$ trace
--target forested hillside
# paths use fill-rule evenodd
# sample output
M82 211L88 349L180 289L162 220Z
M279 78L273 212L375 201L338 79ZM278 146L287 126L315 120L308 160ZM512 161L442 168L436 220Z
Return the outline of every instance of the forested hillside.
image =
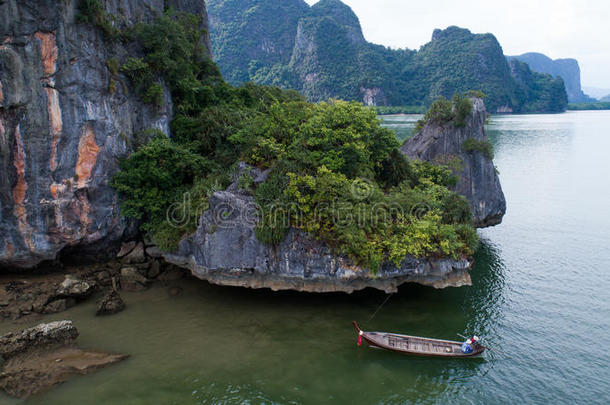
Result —
M533 74L527 66L511 67L503 54L501 46L492 34L474 34L465 29L450 27L444 30L435 30L431 41L418 51L406 49L396 50L366 42L358 18L349 7L338 0L322 0L310 7L302 0L289 0L278 2L267 0L209 0L210 26L214 56L225 78L234 84L250 81L300 90L311 102L337 98L360 101L368 105L387 106L427 106L440 96L451 97L454 93L480 89L487 95L486 104L491 112L512 111L516 112L547 111L552 112L563 111L567 103L560 89L564 87L562 80L548 75Z

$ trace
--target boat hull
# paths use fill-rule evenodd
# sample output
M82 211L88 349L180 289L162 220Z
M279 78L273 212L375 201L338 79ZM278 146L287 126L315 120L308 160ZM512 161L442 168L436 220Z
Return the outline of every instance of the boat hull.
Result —
M362 331L354 320L354 326L362 339L366 341L369 346L407 355L427 357L454 358L475 358L480 356L485 350L485 346L479 346L471 353L463 353L461 350L461 342L452 341L389 333L379 332L368 332Z

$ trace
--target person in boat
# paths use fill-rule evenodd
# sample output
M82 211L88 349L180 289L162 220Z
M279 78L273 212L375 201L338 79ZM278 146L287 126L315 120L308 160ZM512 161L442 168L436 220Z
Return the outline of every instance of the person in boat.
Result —
M462 345L461 349L462 353L467 354L469 354L480 347L480 341L479 337L475 336L471 338L466 340Z
M477 350L480 346L480 338L476 335L471 338L473 349Z

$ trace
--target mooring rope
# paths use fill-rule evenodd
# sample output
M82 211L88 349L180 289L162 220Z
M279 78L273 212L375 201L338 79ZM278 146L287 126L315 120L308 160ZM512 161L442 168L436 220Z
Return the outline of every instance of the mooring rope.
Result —
M385 304L393 294L394 293L392 293L388 295L382 303L377 309L371 316L368 320L367 323L371 321L379 311Z

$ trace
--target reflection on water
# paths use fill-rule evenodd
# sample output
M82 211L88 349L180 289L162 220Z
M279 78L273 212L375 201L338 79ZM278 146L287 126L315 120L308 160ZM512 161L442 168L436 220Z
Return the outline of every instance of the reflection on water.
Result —
M264 403L346 404L361 403L606 403L610 390L608 374L609 355L610 271L610 216L606 213L610 202L610 162L604 156L610 148L610 113L573 113L554 116L519 116L493 117L488 131L496 150L496 160L509 209L502 225L480 231L482 241L472 273L473 287L440 290L414 285L400 287L373 319L369 319L387 295L373 290L353 294L310 295L216 287L195 279L179 281L185 293L171 298L162 285L142 293L123 294L128 310L110 317L94 318L95 302L88 302L45 320L72 318L81 333L79 343L86 348L129 353L133 356L122 364L69 382L26 403L38 404L157 403L203 404ZM358 320L364 328L459 340L456 333L481 335L491 347L502 351L486 353L483 359L434 359L411 357L357 346L351 320ZM409 132L417 119L392 118L394 126L405 125L403 133ZM18 328L14 325L0 324L2 331ZM17 403L2 396L0 403Z

